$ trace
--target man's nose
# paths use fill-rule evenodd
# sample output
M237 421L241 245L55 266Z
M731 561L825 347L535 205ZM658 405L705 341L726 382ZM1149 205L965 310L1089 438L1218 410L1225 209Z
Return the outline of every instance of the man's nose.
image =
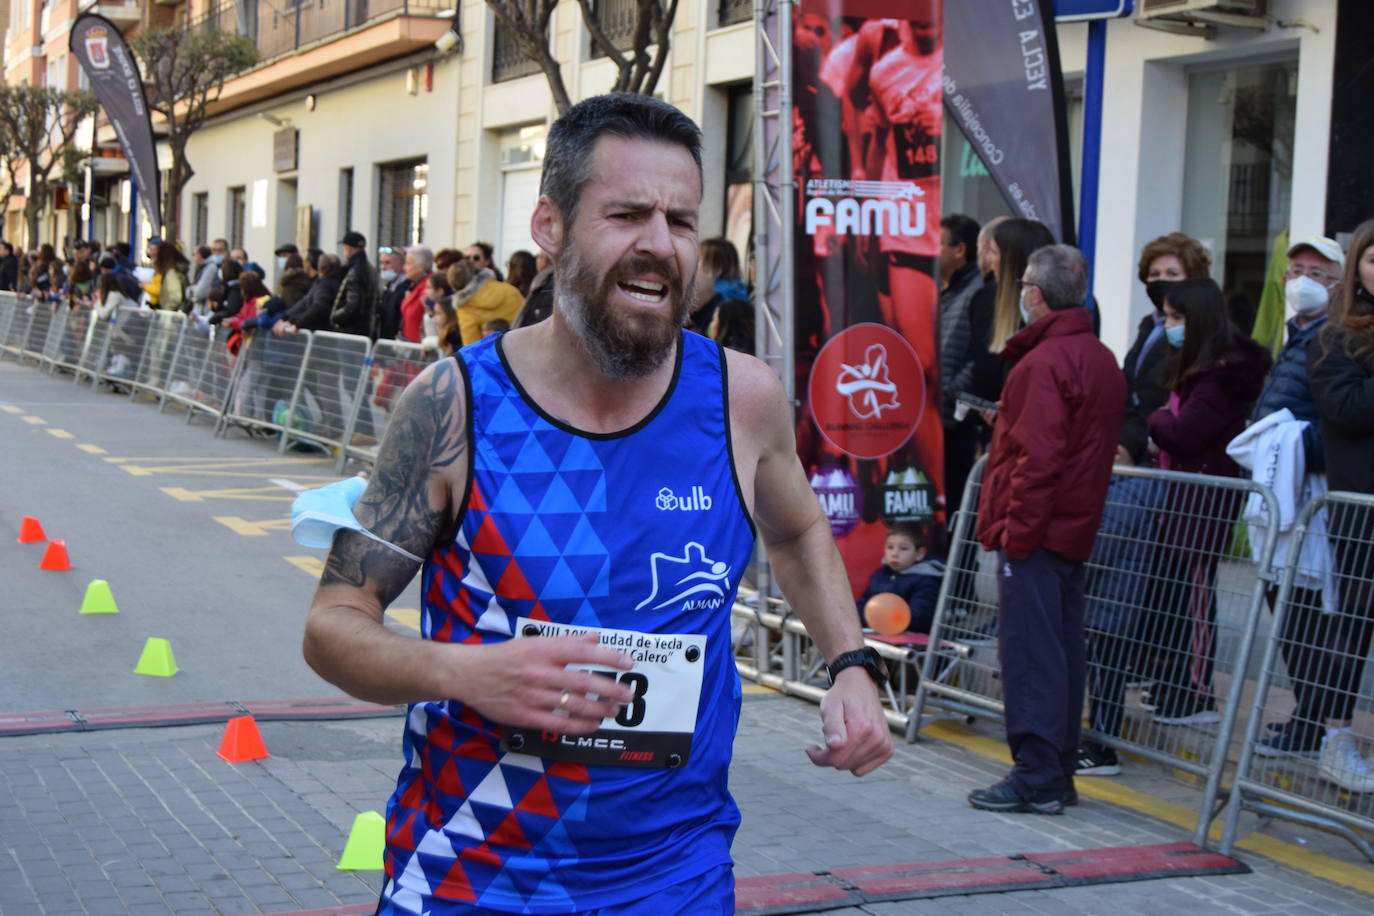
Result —
M673 254L672 238L666 214L656 211L641 222L641 229L637 242L637 248L643 253L652 255L661 260L668 260Z

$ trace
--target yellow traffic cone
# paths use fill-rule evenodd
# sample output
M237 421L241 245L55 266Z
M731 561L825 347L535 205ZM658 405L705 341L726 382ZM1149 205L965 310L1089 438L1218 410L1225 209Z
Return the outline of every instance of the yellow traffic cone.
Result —
M146 642L133 673L152 676L171 677L179 670L175 662L172 650L169 642L162 638L150 637Z
M95 579L89 583L79 611L80 614L115 614L119 612L107 580Z
M385 823L381 814L375 811L368 811L357 814L336 870L379 870L383 868L383 859Z

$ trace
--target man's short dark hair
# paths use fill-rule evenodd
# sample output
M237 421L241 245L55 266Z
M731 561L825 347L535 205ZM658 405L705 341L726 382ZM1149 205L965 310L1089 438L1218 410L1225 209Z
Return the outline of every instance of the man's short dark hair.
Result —
M1040 247L1030 255L1025 273L1027 283L1039 289L1048 307L1055 311L1084 305L1087 297L1087 265L1083 253L1072 246L1057 244Z
M209 259L213 254L212 250L209 246L203 245L196 248L196 253L203 259Z
M299 248L293 243L288 242L280 245L275 249L274 254L280 256L294 254L299 254Z
M321 248L312 247L307 249L304 261L310 265L313 270L318 270L319 261L323 252Z
M964 245L965 261L970 262L975 261L977 254L977 241L980 227L977 221L967 215L958 213L951 213L942 218L940 224L942 228L949 231L951 245Z
M549 197L569 224L574 219L582 188L592 177L593 152L598 139L607 135L628 139L643 139L682 146L690 153L698 171L699 183L702 175L701 131L690 118L671 104L645 95L633 93L610 93L589 98L575 105L554 122L549 131L539 194Z

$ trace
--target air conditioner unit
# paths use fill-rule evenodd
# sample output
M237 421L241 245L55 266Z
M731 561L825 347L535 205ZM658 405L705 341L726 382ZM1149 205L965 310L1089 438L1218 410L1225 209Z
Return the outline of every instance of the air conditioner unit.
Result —
M1138 0L1136 24L1154 29L1207 38L1215 38L1215 26L1268 30L1271 24L1268 14L1268 0Z
M1143 19L1166 17L1189 18L1179 14L1198 13L1219 13L1246 16L1261 16L1267 12L1267 0L1138 0L1138 16Z

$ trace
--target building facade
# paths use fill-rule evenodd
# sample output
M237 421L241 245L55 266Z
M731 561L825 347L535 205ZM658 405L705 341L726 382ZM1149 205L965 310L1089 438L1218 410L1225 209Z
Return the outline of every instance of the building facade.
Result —
M544 74L518 51L484 0L311 0L293 7L267 0L128 3L111 0L18 0L10 5L5 78L77 87L84 83L66 52L66 31L77 12L91 7L130 29L175 21L191 28L225 27L253 36L264 61L229 83L187 151L195 174L180 198L183 242L197 245L224 236L267 265L266 254L284 240L333 250L348 228L363 232L372 250L422 242L436 249L489 240L502 263L517 248L534 249L528 233L547 127L556 113ZM1372 4L1359 0L1245 0L1260 14L1201 29L1165 22L1168 31L1143 26L1139 17L1108 22L1103 150L1095 281L1104 339L1120 353L1148 303L1134 270L1139 251L1151 238L1178 228L1203 240L1213 252L1216 278L1232 296L1255 300L1275 237L1349 232L1374 199L1360 171L1368 159L1332 142L1343 135L1357 147L1365 134L1332 114L1363 109L1362 71L1349 62L1369 32ZM681 0L674 25L672 47L657 92L702 123L706 146L702 233L747 239L752 159L753 6L741 0ZM129 237L136 210L107 126L95 133L99 157L87 211L54 209L44 225L57 239L93 234L103 239ZM576 0L563 0L552 15L552 48L573 99L605 91L613 82L613 64L595 53ZM983 220L1008 211L965 139L950 125L945 134L944 208ZM1070 100L1070 124L1077 186L1087 26L1076 22L1057 29ZM603 20L616 40L625 39L634 4L625 0L602 0ZM11 239L23 233L12 204L6 228Z

